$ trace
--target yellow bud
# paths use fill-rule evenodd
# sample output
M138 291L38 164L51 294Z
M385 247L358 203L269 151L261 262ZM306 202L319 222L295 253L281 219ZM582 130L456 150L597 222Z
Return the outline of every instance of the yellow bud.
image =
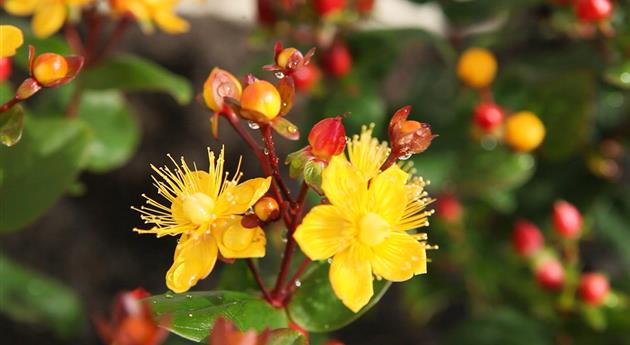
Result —
M276 59L276 64L282 68L286 68L289 58L298 50L295 48L284 48L278 55Z
M60 55L52 53L45 53L38 56L35 60L33 66L33 76L39 83L45 86L66 77L68 70L68 65L66 59Z
M543 141L545 134L545 128L542 122L533 112L523 111L508 117L506 121L504 141L515 150L521 152L528 152L537 148Z
M281 107L281 98L279 92L273 84L263 80L258 80L247 86L243 91L241 98L241 108L248 110L252 110L260 113L270 120L275 118L279 114Z
M481 48L470 48L463 52L458 61L457 70L458 77L469 86L475 88L483 88L489 86L495 78L497 67L497 62L495 57L491 51Z
M279 206L277 202L274 198L268 196L264 196L254 205L254 211L257 217L264 222L277 219L279 215Z
M223 106L223 101L224 97L230 97L239 100L242 92L242 87L238 79L230 73L224 70L215 67L211 72L204 84L203 93L204 100L209 108L215 111L219 111Z

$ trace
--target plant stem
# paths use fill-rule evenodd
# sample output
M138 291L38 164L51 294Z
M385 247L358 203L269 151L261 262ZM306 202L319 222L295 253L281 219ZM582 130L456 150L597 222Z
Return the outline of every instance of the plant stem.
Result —
M111 31L109 36L105 42L100 52L95 52L94 56L89 60L90 64L94 64L98 62L111 53L111 51L120 40L123 35L127 29L131 20L129 17L125 16L118 21L115 28Z
M79 105L80 105L81 97L83 93L83 88L81 84L81 82L77 82L76 84L70 100L66 109L66 114L65 114L67 118L75 118L78 113Z
M383 171L385 170L395 163L398 158L398 154L396 154L392 151L382 165L381 164L380 170Z
M289 281L283 290L286 293L283 295L290 297L295 290L297 289L298 285L296 284L299 279L306 270L311 262L312 262L309 258L305 258L300 265L293 276Z
M22 100L14 96L14 97L0 106L0 113L6 112L7 111L13 107L15 105L22 101Z
M261 132L263 141L265 143L265 147L267 151L264 153L268 154L269 158L270 165L274 179L278 185L282 192L285 198L292 204L293 204L292 198L289 190L282 179L278 167L279 157L278 159L273 140L272 134L272 130L271 126L265 124L260 127Z
M78 32L73 24L67 23L64 29L64 33L66 40L75 54L82 56L85 56L85 50L82 41Z
M255 280L259 287L262 293L265 300L274 305L274 301L271 296L269 292L265 286L262 278L258 269L254 263L252 258L247 258L246 261L249 268L253 275Z

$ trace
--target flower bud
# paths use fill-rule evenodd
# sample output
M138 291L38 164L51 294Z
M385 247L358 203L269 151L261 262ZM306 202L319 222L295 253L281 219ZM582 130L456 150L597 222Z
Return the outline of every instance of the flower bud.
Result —
M485 88L491 84L495 77L497 69L497 62L493 53L486 49L480 48L470 48L463 52L459 59L457 67L457 72L458 76L464 83L473 88Z
M508 117L506 121L504 141L516 151L523 152L528 152L537 148L542 142L545 136L545 127L541 120L533 113L525 111L514 114Z
M610 288L608 280L605 276L599 273L589 273L581 275L580 282L578 289L580 296L585 303L595 306L601 305L605 300L609 292Z
M243 109L255 111L263 115L270 120L275 118L279 114L281 107L281 97L278 91L274 85L264 80L257 80L244 88L241 97L241 106Z
M512 239L513 247L518 254L523 257L530 257L541 250L544 244L544 239L542 233L536 225L526 220L519 220L514 225L514 230Z
M276 200L272 197L264 196L256 202L254 206L254 210L255 214L260 220L264 222L271 221L278 219L280 215L280 209L278 204Z
M308 92L318 83L321 78L321 72L319 68L312 62L307 65L305 65L296 69L292 76L295 84L296 89L303 92Z
M286 48L281 51L276 57L276 63L279 67L283 68L287 68L287 66L291 59L293 55L297 53L297 60L300 61L304 58L303 57L300 51L295 48L291 47L290 48Z
M313 4L315 9L316 13L321 16L329 16L340 12L344 8L346 4L346 0L314 0Z
M4 58L0 58L0 82L2 82L6 80L10 77L12 69L12 63L11 58L7 57L2 57Z
M37 82L44 86L48 86L66 77L68 73L68 64L64 56L53 53L45 53L38 56L35 60L33 66L33 75Z
M491 131L497 127L503 122L504 116L503 110L500 107L493 103L481 103L474 109L474 123L481 129L486 132Z
M561 200L554 203L553 208L553 221L556 232L562 236L568 238L574 238L580 234L583 221L582 216L578 209L573 205L565 201Z
M214 68L209 75L204 84L203 95L204 100L207 106L215 112L220 111L223 106L224 101L224 97L230 97L240 101L242 92L242 88L241 84L235 76L228 72L218 68Z
M392 148L394 154L400 157L408 156L412 154L417 154L426 150L436 136L432 134L430 125L414 121L407 120L411 109L410 105L400 109L393 115L389 125L389 135Z
M322 58L323 64L326 69L328 73L334 77L340 77L344 76L349 73L352 68L352 57L350 52L346 44L342 41L337 40L323 55Z
M611 16L613 9L613 5L611 0L574 0L574 8L577 18L584 22L597 22L602 21L607 19Z
M311 147L311 153L320 160L327 161L333 156L340 154L344 150L346 142L346 134L341 115L333 118L327 118L322 120L313 126L308 136L308 140Z
M555 291L559 290L563 287L565 280L565 272L564 268L558 260L554 258L548 258L536 266L535 273L536 279L539 285L543 288L549 290Z
M460 202L456 196L452 194L445 193L437 197L436 206L436 216L441 219L448 223L453 223L457 222L461 220L462 212L462 206Z

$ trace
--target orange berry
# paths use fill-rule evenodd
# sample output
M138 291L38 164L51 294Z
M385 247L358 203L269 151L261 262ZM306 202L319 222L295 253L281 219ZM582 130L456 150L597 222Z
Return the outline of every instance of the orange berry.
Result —
M51 53L45 53L38 56L35 60L33 66L33 76L39 83L45 86L55 82L65 77L68 72L68 65L66 60L62 55Z
M256 203L254 207L254 211L257 217L264 222L277 219L279 216L279 206L277 202L273 197L265 196L260 199Z
M457 70L458 77L469 86L475 88L483 88L488 86L491 84L495 77L497 69L497 62L495 57L491 51L481 48L470 48L463 52L458 61Z
M506 121L504 141L515 150L521 152L528 152L537 148L542 142L545 136L545 127L541 120L532 112L524 111L525 112L520 112L508 117Z
M281 107L281 98L279 92L273 84L263 80L258 80L247 86L243 91L241 98L241 108L248 110L252 110L262 114L269 119L274 119L279 114Z

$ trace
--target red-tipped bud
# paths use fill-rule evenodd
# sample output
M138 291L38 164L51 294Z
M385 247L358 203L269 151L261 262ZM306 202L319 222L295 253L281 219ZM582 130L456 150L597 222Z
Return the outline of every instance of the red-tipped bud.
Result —
M582 216L578 209L573 205L565 201L561 200L554 203L553 210L553 221L555 229L561 236L568 238L575 238L581 233L583 220L582 221Z
M436 216L444 221L448 223L453 223L457 222L461 219L462 213L462 206L460 202L455 195L446 193L437 197L436 206Z
M512 241L515 251L520 255L524 257L530 257L541 250L544 244L544 238L538 227L534 224L526 220L519 220L514 225L514 229Z
M341 116L336 116L338 117L324 119L314 125L309 134L308 139L311 149L311 153L320 160L327 161L333 156L340 154L344 149L346 142L346 133Z
M7 80L10 77L12 69L12 61L10 57L2 57L4 58L0 58L0 82Z
M319 68L312 62L309 64L301 67L295 70L293 77L296 89L300 91L305 92L309 91L318 83L321 78L321 72Z
M579 293L583 301L588 304L595 306L599 306L605 301L610 289L608 279L603 275L599 273L588 273L582 275L580 279L579 289Z
M504 118L504 112L500 107L493 103L481 103L475 108L474 113L474 121L477 126L481 129L485 131L490 131L494 129L502 123Z
M608 19L611 15L613 10L613 3L609 0L575 0L574 4L576 16L583 22L596 22Z
M346 0L314 0L313 4L314 8L318 15L323 16L327 16L335 14L343 10L346 4Z
M389 136L393 153L399 157L404 157L420 153L426 150L436 136L432 134L430 125L414 121L407 120L411 110L409 105L398 110L393 116L389 125Z
M280 215L280 210L278 202L272 197L266 196L258 200L254 206L254 210L255 214L262 222L271 221L278 219Z
M559 290L563 287L565 280L565 271L563 266L557 259L553 258L549 258L537 265L535 272L536 279L539 285L543 288L549 290L555 291Z
M332 45L323 55L322 58L323 64L329 74L335 77L340 77L344 76L350 72L352 68L352 57L350 52L346 44L340 40L336 40Z

